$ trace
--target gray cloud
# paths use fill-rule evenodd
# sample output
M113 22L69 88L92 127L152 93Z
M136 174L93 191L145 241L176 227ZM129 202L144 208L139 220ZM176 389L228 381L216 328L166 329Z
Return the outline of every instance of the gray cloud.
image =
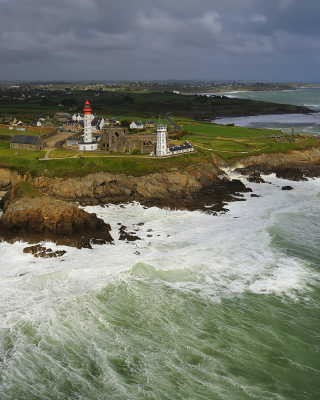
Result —
M188 79L241 79L318 81L318 58L320 27L318 20L320 13L320 2L313 0L304 3L298 0L202 0L25 0L0 0L0 79L169 79L173 78Z

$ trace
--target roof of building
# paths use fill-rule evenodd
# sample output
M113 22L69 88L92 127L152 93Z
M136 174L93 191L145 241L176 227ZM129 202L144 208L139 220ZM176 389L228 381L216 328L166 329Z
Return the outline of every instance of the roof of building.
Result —
M11 143L27 144L32 145L36 145L39 137L38 136L20 135L14 135L11 141Z
M169 147L169 151L173 152L175 151L187 149L193 148L193 146L188 142L186 142L181 145L176 145L170 148Z

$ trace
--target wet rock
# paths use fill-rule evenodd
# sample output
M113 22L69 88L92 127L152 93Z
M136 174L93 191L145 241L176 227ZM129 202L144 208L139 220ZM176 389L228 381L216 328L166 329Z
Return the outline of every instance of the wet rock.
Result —
M247 179L249 182L260 183L265 183L265 181L261 176L259 172L255 172L250 175L249 176Z
M262 196L255 194L251 194L251 197L256 197L257 198Z
M282 190L293 190L293 187L289 186L284 186L283 185Z
M44 258L50 258L54 257L54 258L63 256L67 252L64 250L60 250L54 251L50 248L48 249L45 247L39 244L24 248L23 253L28 253L34 255L34 257L39 258L39 257Z
M42 251L45 251L46 249L45 247L39 244L31 246L28 247L25 247L23 250L24 253L29 253L34 254L38 253Z
M305 175L301 169L295 168L291 167L293 168L281 168L277 169L276 174L277 177L279 178L286 179L294 181L307 181L307 178L303 176Z
M130 242L138 240L140 240L142 239L137 236L132 234L125 231L126 228L123 224L120 228L119 233L119 240L121 240L125 241Z

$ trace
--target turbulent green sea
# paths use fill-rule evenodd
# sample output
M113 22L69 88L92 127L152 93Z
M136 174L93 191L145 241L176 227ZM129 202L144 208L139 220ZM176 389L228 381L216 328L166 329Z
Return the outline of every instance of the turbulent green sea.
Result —
M270 184L250 184L258 198L246 194L246 201L231 203L229 213L215 217L199 212L175 211L145 208L137 204L124 206L88 207L88 211L95 212L111 224L115 245L94 246L93 250L65 248L68 254L56 259L38 259L23 253L24 243L0 243L0 400L91 399L227 399L279 399L316 400L320 398L320 205L320 181L289 182L266 176ZM118 240L119 222L141 237L141 241L126 243ZM282 191L281 185L293 185L293 191Z

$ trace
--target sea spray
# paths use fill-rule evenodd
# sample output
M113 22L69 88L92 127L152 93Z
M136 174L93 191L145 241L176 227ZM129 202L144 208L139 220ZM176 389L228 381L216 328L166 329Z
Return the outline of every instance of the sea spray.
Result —
M0 395L1 399L150 399L182 399L193 398L216 399L317 399L320 392L320 328L318 320L320 301L318 237L319 215L319 180L289 183L294 189L289 192L280 190L286 181L269 176L264 178L272 184L250 184L258 199L245 194L246 201L229 203L230 212L215 217L201 212L173 211L142 207L138 204L86 208L111 224L115 245L93 246L93 250L69 248L64 256L58 259L38 259L23 253L24 243L1 243L0 316ZM142 239L129 243L118 240L120 223Z

